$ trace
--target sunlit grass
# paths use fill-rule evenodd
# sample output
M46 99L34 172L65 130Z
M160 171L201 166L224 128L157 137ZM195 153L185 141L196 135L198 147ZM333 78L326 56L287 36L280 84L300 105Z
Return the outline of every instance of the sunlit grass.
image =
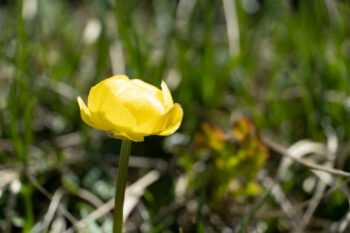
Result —
M20 1L0 1L0 169L14 171L23 186L19 193L9 191L11 179L0 188L0 231L19 232L22 226L26 233L42 220L50 203L27 178L28 173L35 176L39 183L52 194L62 186L67 192L66 207L78 220L95 208L80 199L76 191L80 188L87 189L105 203L112 197L116 167L111 155L119 144L104 135L90 129L81 122L75 96L87 94L89 88L106 77L124 73L133 78L140 78L159 87L162 79L166 81L176 100L182 105L185 114L180 137L193 139L203 122L211 122L227 130L238 117L245 116L253 120L263 133L282 143L290 144L305 138L322 142L326 142L330 131L337 135L340 151L345 151L336 162L336 168L348 170L346 143L350 138L350 43L349 35L350 5L345 1L235 1L237 19L239 43L229 39L225 12L224 7L229 7L221 1L189 1L187 6L181 1L118 1L116 5L110 1L96 1L24 0ZM184 226L189 218L162 216L161 208L172 202L178 173L185 172L171 167L170 171L145 194L145 203L148 207L150 232L161 232L165 229L174 230L180 221ZM317 213L315 219L322 218L332 221L340 219L346 212L346 199L339 192L325 201L322 211L330 214ZM135 154L154 159L166 159L171 165L174 158L154 146L160 144L162 139L153 136L144 143L135 147ZM284 191L295 193L312 173L296 166L280 183ZM131 182L145 174L149 167L131 168ZM286 229L290 226L269 219L266 223L272 233L274 228ZM201 209L204 200L200 190L196 190L193 200L200 202ZM275 161L267 161L267 166L273 175L276 171ZM304 191L297 198L300 203L312 196ZM202 218L196 230L201 231L205 224ZM266 201L270 206L279 205L267 197ZM337 213L337 219L332 218L338 207L341 211ZM108 225L106 218L97 223ZM43 202L39 205L31 205L39 200ZM13 231L6 228L9 221ZM154 200L161 200L158 206Z

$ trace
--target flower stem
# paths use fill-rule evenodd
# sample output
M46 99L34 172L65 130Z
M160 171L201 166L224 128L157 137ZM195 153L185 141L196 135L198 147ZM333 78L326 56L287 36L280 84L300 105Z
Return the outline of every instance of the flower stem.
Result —
M124 200L126 184L126 180L128 171L128 163L131 147L132 142L129 140L122 140L121 150L120 154L119 163L118 174L116 186L115 204L114 209L113 229L113 233L122 233L123 225L123 212Z

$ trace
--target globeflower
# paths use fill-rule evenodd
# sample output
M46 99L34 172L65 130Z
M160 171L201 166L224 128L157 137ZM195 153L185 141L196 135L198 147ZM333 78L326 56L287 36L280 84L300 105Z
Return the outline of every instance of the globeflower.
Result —
M138 79L130 79L124 75L117 75L103 81L91 88L88 98L88 105L87 107L81 97L77 98L80 109L81 116L84 122L90 126L98 129L106 131L116 138L122 139L121 150L119 158L119 164L117 180L113 220L113 233L122 233L123 221L123 211L128 165L132 141L139 142L144 141L144 136L155 135L167 136L175 132L180 126L183 116L183 111L180 105L176 103L174 104L171 94L165 82L161 83L161 90Z
M161 85L162 90L155 87L138 79L130 79L124 75L118 75L107 79L99 83L95 86L91 88L88 98L88 105L87 107L81 97L78 97L78 101L82 118L85 123L92 127L106 131L115 137L121 139L128 139L137 142L144 141L144 136L155 135L167 136L175 132L179 127L182 121L183 113L181 106L173 101L171 94L164 80Z

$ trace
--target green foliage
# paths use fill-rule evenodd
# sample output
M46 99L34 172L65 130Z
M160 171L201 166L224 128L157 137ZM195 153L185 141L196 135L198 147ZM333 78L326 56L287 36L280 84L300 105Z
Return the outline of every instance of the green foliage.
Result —
M285 219L257 216L260 212L248 211L264 192L262 186L256 179L257 172L263 167L274 177L279 161L274 153L267 160L267 152L258 135L258 129L287 144L306 138L316 141L326 141L324 128L333 128L342 150L350 139L350 27L350 6L348 1L277 1L236 0L239 54L231 54L223 1L208 0L194 1L193 7L181 8L179 3L192 1L148 0L113 1L69 0L0 1L0 232L29 232L42 224L51 202L29 178L29 174L52 195L60 188L66 192L61 202L75 218L81 219L97 208L79 196L79 190L84 189L103 202L108 201L113 196L116 171L116 154L120 143L91 129L81 121L76 100L77 95L86 97L91 86L114 74L123 73L159 86L162 79L167 82L172 91L174 99L182 105L185 114L180 133L191 142L187 145L168 152L176 155L174 163L160 146L162 138L148 138L145 143L136 145L133 150L136 155L164 159L169 166L162 178L147 190L142 200L151 219L143 220L149 225L149 232L179 232L179 226L182 232L223 232L224 227L234 228L245 224L249 233L249 225L265 225L266 232L288 232L292 230ZM299 214L304 209L299 206L313 196L302 188L307 178L316 176L310 171L296 164L278 183L287 196L292 198ZM348 207L344 193L337 189L334 193L325 197L316 211L314 224L325 222L330 225L345 215ZM190 187L182 203L178 203L175 192L177 177L183 175L190 176ZM98 220L88 222L90 232L109 231L110 217L106 215ZM335 162L338 169L349 169L349 152L344 149L343 155ZM130 183L138 179L150 168L145 165L141 168L131 168ZM270 210L280 209L279 204L269 199L263 206ZM58 211L53 218L70 226L71 222ZM231 121L247 115L252 121L241 120L232 127ZM131 217L131 222L141 222L137 209ZM19 191L10 189L15 180L21 187ZM31 13L27 2L38 2ZM168 214L161 214L164 208L169 206Z
M229 132L225 133L217 126L206 123L203 124L200 131L195 135L194 142L182 150L179 150L179 162L181 167L185 170L191 181L190 185L190 189L196 190L205 188L208 203L216 207L221 206L225 199L231 200L235 197L249 197L259 194L262 189L254 180L258 171L264 164L268 154L267 149L260 139L259 133L254 123L246 119L242 118L237 120Z

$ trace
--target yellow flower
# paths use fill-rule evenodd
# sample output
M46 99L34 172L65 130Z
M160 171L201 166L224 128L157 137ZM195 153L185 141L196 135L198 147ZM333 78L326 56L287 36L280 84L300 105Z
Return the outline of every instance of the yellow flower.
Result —
M162 90L157 88L138 79L130 79L124 75L118 75L107 79L99 83L95 86L91 88L88 98L88 108L80 97L77 98L83 121L92 127L109 132L116 138L125 139L129 139L133 141L139 142L144 140L144 136L155 135L167 136L175 132L179 127L182 121L183 113L181 106L173 102L171 94L165 82L162 82L161 86Z

